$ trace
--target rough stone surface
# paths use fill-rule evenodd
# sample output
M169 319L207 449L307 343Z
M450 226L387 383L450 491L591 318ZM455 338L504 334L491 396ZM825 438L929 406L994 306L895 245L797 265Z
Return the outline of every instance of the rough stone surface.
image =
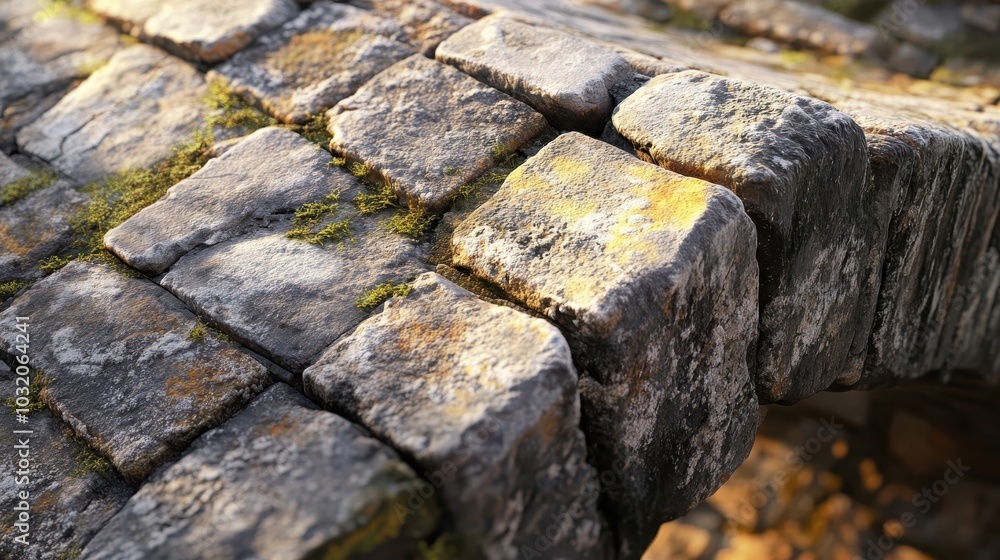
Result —
M819 7L789 0L741 0L732 3L719 13L719 18L728 25L735 27L751 35L765 35L777 41L796 47L806 47L833 53L857 55L870 54L888 54L891 43L881 38L878 31L873 27L852 20Z
M587 41L562 32L498 17L491 16L466 27L442 43L437 50L436 59L454 66L476 78L527 103L543 114L556 128L591 132L599 129L609 117L614 103L610 90L618 83L632 79L632 69L628 62L617 54Z
M37 262L57 252L70 242L69 219L82 209L88 197L74 188L70 182L62 178L56 178L50 186L34 192L12 204L0 203L0 283L12 280L26 281L38 274ZM39 169L34 170L26 168L12 161L0 152L0 190L16 179L29 177L33 173L44 172Z
M727 186L739 196L757 227L761 273L760 310L761 325L756 367L757 391L764 402L795 401L831 386L838 378L856 378L864 360L864 349L854 338L868 338L877 293L862 286L878 285L883 253L870 249L879 247L886 232L876 225L881 210L869 200L873 195L864 134L855 122L829 104L745 82L692 71L656 77L618 107L612 121L619 132L631 141L641 156L674 171Z
M18 133L17 142L20 150L48 162L70 177L81 183L97 180L110 173L132 167L148 167L168 156L172 147L190 139L194 130L201 127L205 108L201 99L207 92L203 77L191 66L152 47L137 45L118 52L107 65L93 73L85 82L61 99L53 108Z
M391 185L404 202L434 210L445 210L461 187L494 166L495 147L509 154L522 149L548 127L544 117L525 105L448 66L419 55L415 55L390 67L328 112L332 150L350 159L367 163Z
M222 79L237 93L257 101L264 109L284 122L302 123L330 108L342 99L351 95L364 83L389 66L413 54L413 49L393 39L401 35L399 28L392 22L351 6L318 2L282 27L264 35L252 45L209 73L209 79Z
M435 531L439 509L430 501L402 522L396 512L425 484L393 451L341 417L320 410L288 386L277 383L232 420L200 437L181 460L154 476L86 547L82 557L94 560L134 560L150 558L185 560L193 558L259 558L299 560L310 558L405 558L416 552L416 542Z
M432 272L418 277L409 296L387 302L384 312L363 323L354 333L338 341L303 375L306 393L327 408L353 418L400 451L416 459L437 488L459 534L476 542L487 559L518 558L523 546L534 547L537 535L555 524L560 532L544 554L567 558L599 558L596 472L585 462L586 450L579 423L577 377L568 345L558 330L544 320L485 302Z
M724 188L657 168L593 139L572 132L557 139L509 176L501 190L457 228L453 240L455 263L496 284L516 300L554 320L566 334L581 372L583 423L592 461L600 471L615 472L615 483L604 487L609 500L608 519L616 525L620 553L627 558L638 557L663 520L681 515L713 492L747 455L759 420L757 401L747 363L756 336L758 284L754 228L737 197Z
M187 59L212 64L224 60L252 42L257 37L296 16L299 10L292 0L225 0L206 2L202 0L181 0L177 1L155 0L88 0L88 6L101 15L117 23L137 37L157 44Z
M458 14L439 3L432 0L350 0L353 4L389 18L398 23L404 34L404 40L426 56L432 57L439 43L463 27L474 21Z
M107 521L125 504L132 492L117 473L110 469L103 473L90 470L81 461L82 447L67 436L68 429L45 410L32 413L27 424L18 423L5 408L0 415L0 444L11 456L4 460L5 473L0 478L0 505L3 509L0 515L0 556L27 560L55 560L68 557L74 550L79 551ZM27 547L12 539L23 534L15 528L17 512L14 508L20 504L19 492L28 492L30 521ZM15 474L15 455L25 440L31 455L32 472L20 485ZM13 394L14 376L5 365L0 365L0 380ZM14 430L31 430L31 434L15 434Z
M385 282L404 283L424 272L419 259L426 251L425 245L385 231L381 223L383 216L358 216L347 201L357 190L343 192L340 208L333 220L350 219L353 239L323 247L284 237L290 226L287 217L248 235L190 254L179 261L160 282L206 318L218 323L229 335L293 372L301 372L328 346L365 319L368 313L354 304L365 290Z
M329 154L294 132L276 127L269 127L255 132L219 157L211 160L198 172L170 188L165 196L105 235L105 245L130 266L154 275L165 271L187 252L201 245L213 245L260 227L260 223L273 214L290 212L304 203L320 199L335 189L346 190L357 185L348 173L331 166Z
M986 265L988 238L981 233L993 230L997 213L995 162L993 179L989 181L990 161L981 142L972 134L909 112L880 108L870 103L847 101L839 105L867 131L899 139L909 145L915 153L914 168L909 182L904 188L891 224L883 278L864 373L857 386L871 386L914 377L940 369L948 362L963 361L961 356L947 357L953 348L951 335L964 308L988 309L986 302L993 279L990 275L976 279L976 269Z
M210 336L200 343L190 340L189 333L198 321L175 297L147 280L126 278L104 266L75 262L36 284L12 303L0 316L9 325L15 316L31 316L32 364L53 379L42 395L45 403L87 443L110 460L117 470L133 485L142 481L158 466L171 459L201 433L225 420L269 384L265 369L245 353ZM0 334L4 350L11 353L17 343L13 328Z
M97 22L85 21L70 16L50 5L34 0L9 0L8 4L20 4L33 15L23 21L11 14L0 14L0 20L10 21L11 29L0 30L0 149L8 150L13 148L15 134L47 110L80 79L86 78L92 69L105 63L120 47L118 32Z

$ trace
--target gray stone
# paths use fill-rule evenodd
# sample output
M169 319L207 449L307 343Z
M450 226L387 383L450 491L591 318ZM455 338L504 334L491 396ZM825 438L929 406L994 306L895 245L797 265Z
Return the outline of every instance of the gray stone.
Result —
M275 126L256 131L217 158L211 160L200 170L169 189L166 195L105 235L105 245L130 266L154 275L164 272L186 253L200 245L213 245L255 229L272 214L291 211L304 203L322 198L333 190L347 190L357 185L348 173L329 165L332 160L330 154L293 132Z
M71 241L70 219L84 207L88 197L75 189L69 181L58 177L54 170L41 168L29 169L15 163L0 152L0 193L13 182L31 178L33 173L46 178L42 184L49 184L10 205L0 201L0 283L12 280L26 281L38 275L37 262L65 248Z
M426 56L432 57L439 43L463 27L472 23L472 19L462 16L433 0L351 0L353 4L394 20L401 28L404 34L404 40Z
M327 347L366 318L369 313L354 304L365 290L386 282L405 283L424 271L419 259L426 251L426 246L386 231L380 222L383 216L359 217L347 201L357 190L344 192L335 220L350 219L353 239L323 247L285 237L290 227L287 218L250 234L188 255L178 262L160 282L204 317L217 323L230 336L293 372L300 373Z
M393 451L341 417L319 410L287 385L275 384L232 420L200 437L182 459L155 475L84 549L82 557L92 560L267 558L272 559L303 560L310 558L404 558L416 553L416 543L436 530L439 509L432 500L402 521L398 511L427 485Z
M758 281L754 229L739 200L725 188L666 171L583 135L572 133L559 137L509 176L499 192L458 227L453 238L454 262L501 287L513 299L553 320L565 333L581 371L582 424L594 465L615 480L606 486L608 519L616 526L622 557L637 558L663 521L685 513L717 489L747 455L759 420L757 400L747 362L753 351L756 334Z
M467 184L495 165L496 150L511 153L523 149L548 127L544 117L522 103L507 96L448 66L419 55L415 55L392 66L361 87L355 95L340 102L328 112L332 151L350 159L367 163L388 183L392 184L403 202L437 211L446 209L463 184Z
M6 4L20 5L34 17L22 21L13 14L5 14L13 19L6 39L0 38L0 148L9 149L13 147L16 133L47 110L79 80L84 78L97 67L105 63L120 47L119 35L115 30L96 21L86 21L68 14L55 3L48 5L32 0L15 0Z
M0 314L2 320L11 324L15 316L31 317L31 359L36 368L53 379L43 393L43 400L57 416L69 424L77 435L110 461L131 485L141 482L157 467L172 459L202 432L223 422L270 383L264 368L243 351L209 337L199 343L188 338L198 321L175 297L147 280L127 278L104 266L75 262L36 284ZM14 352L17 331L10 329L0 333L0 342L6 352Z
M632 68L625 59L590 42L562 32L495 16L491 16L466 27L442 43L437 50L436 59L454 66L476 78L530 105L543 114L555 128L591 132L600 129L609 116L614 103L610 90L618 83L632 79Z
M263 34L297 15L299 7L291 0L223 0L207 2L200 0L180 0L176 1L158 0L88 0L87 5L100 15L118 23L138 38L158 45L187 59L212 64L225 60Z
M758 261L761 267L760 334L756 363L756 386L762 402L795 401L827 388L839 378L857 377L864 360L865 349L853 342L870 332L876 294L861 288L878 282L882 262L881 253L870 250L881 247L878 209L869 200L873 195L864 133L853 120L827 103L748 83L692 71L656 77L618 107L612 121L619 132L631 141L641 156L673 171L725 185L739 195L758 228Z
M970 3L962 5L960 13L963 21L969 25L974 26L986 31L994 33L1000 32L1000 5L993 5Z
M191 139L192 133L202 125L205 108L202 99L207 93L203 78L192 66L149 46L137 45L120 51L102 68L93 73L85 82L65 96L50 110L18 133L17 140L20 150L46 161L80 183L98 180L108 174L132 167L149 167L168 156L172 147Z
M74 551L78 552L109 519L125 504L132 492L118 474L111 468L96 470L90 460L92 454L72 438L67 427L60 424L47 410L32 412L27 423L18 423L10 412L5 409L0 414L0 444L9 455L3 463L7 471L0 479L0 556L29 560L54 560L70 557ZM27 492L30 518L27 546L12 539L24 534L15 528L18 512L14 509L22 502L19 492ZM18 446L27 441L31 473L26 478L16 474ZM0 379L11 395L14 391L14 376L5 365L0 365ZM31 433L19 434L14 430L30 430Z
M303 374L306 394L327 408L353 418L407 456L414 457L434 485L454 523L454 532L477 544L484 558L499 560L521 556L523 547L536 547L537 533L556 534L548 548L534 552L565 558L600 558L596 471L586 463L585 441L579 429L579 400L576 374L568 345L558 329L543 320L485 302L432 272L418 278L406 298L389 300L383 312L362 323L354 333L340 340Z
M726 24L754 36L763 35L782 43L795 47L804 47L842 55L886 55L892 43L881 37L874 27L857 22L819 7L788 0L741 0L732 3L719 13L719 18Z
M894 49L892 54L887 61L888 67L894 71L905 73L912 76L920 78L927 78L936 67L939 61L938 57L908 42L900 45Z
M351 95L363 84L390 65L413 54L411 48L393 39L402 34L394 23L351 6L318 2L282 27L262 36L255 43L209 73L208 79L221 79L240 95L256 100L264 109L284 122L302 123L330 108L342 99Z
M971 134L912 113L883 108L859 101L848 101L837 104L866 130L895 138L909 145L914 152L913 172L908 184L904 186L890 228L882 282L864 372L856 386L867 387L911 379L942 368L949 362L965 360L960 356L948 357L955 348L952 335L965 307L975 302L985 312L989 306L974 298L957 300L956 296L968 293L980 267L985 266L990 239L983 231L992 231L998 209L996 197L996 167L992 170L993 178L989 180L991 162L981 141Z

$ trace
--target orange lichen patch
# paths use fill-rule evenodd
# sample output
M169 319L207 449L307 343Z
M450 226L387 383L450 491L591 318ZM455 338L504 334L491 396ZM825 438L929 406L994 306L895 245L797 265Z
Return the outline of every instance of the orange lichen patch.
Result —
M181 362L175 362L175 366L182 372L168 379L165 384L165 393L174 403L189 400L194 408L201 408L212 401L224 398L229 389L225 385L217 382L218 372L214 369L202 363L192 364Z
M44 221L37 220L33 220L25 224L19 225L17 229L12 232L6 224L0 222L0 248L2 248L3 253L20 257L26 256L33 248L30 244L26 244L25 240L43 240L48 232Z
M445 342L454 343L460 341L466 329L461 325L456 323L441 324L418 321L411 321L397 331L396 348L401 353L408 354L417 349L426 348L436 343Z

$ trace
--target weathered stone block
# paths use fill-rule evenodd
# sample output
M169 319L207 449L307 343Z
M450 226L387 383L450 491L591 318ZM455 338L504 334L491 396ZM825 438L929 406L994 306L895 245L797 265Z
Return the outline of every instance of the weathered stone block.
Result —
M569 558L600 558L596 473L586 462L585 443L579 428L579 400L576 374L568 345L558 330L543 320L485 302L432 272L418 278L410 295L387 303L382 313L361 324L355 332L334 344L303 376L306 393L325 407L353 418L420 464L436 487L455 525L454 531L479 545L484 557L497 560L522 556L522 547L535 547L536 533L555 535L549 549L534 552Z
M356 182L344 171L331 166L329 154L292 131L270 126L257 131L217 158L210 160L202 169L170 188L166 195L105 235L105 245L130 266L154 275L164 272L186 253L200 245L213 245L257 228L272 215L281 212L288 213L304 203L320 199L332 191L356 188Z
M890 227L884 274L864 371L858 387L874 386L917 377L948 366L969 365L965 356L953 354L964 345L954 337L961 323L977 322L968 313L972 308L988 309L989 291L992 281L988 275L989 236L983 234L995 227L997 210L996 164L981 141L975 135L906 111L898 111L859 101L846 101L837 104L867 131L894 138L909 145L913 152L913 170L908 183L904 186Z
M395 452L343 418L320 410L288 386L277 383L232 420L200 437L182 459L154 476L86 547L82 556L89 559L135 560L149 558L185 560L193 558L268 558L296 560L311 558L402 558L416 553L416 543L435 531L439 509L431 500L403 520L397 512L426 485Z
M121 47L117 31L97 21L85 21L78 17L71 17L56 3L47 3L36 0L10 0L0 14L0 21L5 22L0 32L0 148L8 150L13 148L15 135L21 128L35 120L46 111L79 80L85 78L95 68L105 63Z
M472 23L473 20L458 14L434 0L351 0L351 3L365 9L371 10L380 15L390 18L399 25L404 34L403 40L426 56L433 58L435 50L442 41L463 27Z
M83 83L64 97L40 118L22 129L16 137L21 151L42 159L77 181L83 183L97 180L110 173L132 167L148 167L168 156L172 147L190 139L194 130L201 127L205 109L202 99L207 92L203 77L192 66L152 47L138 45L119 51L106 66L96 71Z
M613 484L606 486L609 519L615 523L623 557L638 557L664 520L681 515L712 493L748 454L759 419L757 400L747 362L753 351L756 333L758 276L755 259L756 235L740 201L728 189L666 171L583 135L572 133L559 137L509 176L502 189L457 228L453 240L454 262L499 286L516 300L550 318L564 330L581 372L582 421L592 461L600 471L615 473Z
M396 193L407 203L437 211L446 209L461 187L494 166L497 154L508 154L522 149L547 128L546 119L529 107L448 66L419 55L415 55L392 66L361 87L356 94L340 102L328 112L331 149L347 158L368 164L396 189Z
M117 23L136 37L156 44L187 59L212 64L225 60L263 34L297 15L299 7L291 0L257 0L223 1L181 0L177 1L157 0L87 0L87 5L97 13Z
M222 423L269 384L266 369L245 353L211 337L196 343L188 335L198 321L175 297L147 280L126 278L104 266L75 262L36 284L12 303L0 316L2 320L11 324L15 316L31 317L31 362L52 379L42 396L54 414L69 424L80 438L109 459L118 471L132 484L140 483L157 467L172 459L203 431ZM8 353L16 347L15 330L0 332L0 342Z
M31 413L28 423L18 423L9 410L4 409L0 415L0 444L11 457L3 462L9 471L0 481L0 523L0 555L26 560L44 560L69 557L80 550L127 501L132 492L122 479L109 465L104 469L92 463L92 453L67 436L68 428L60 423L47 410ZM15 528L19 511L14 509L21 504L20 492L28 492L29 516L27 536ZM29 453L30 472L27 476L15 474L22 449ZM14 393L14 376L0 363L0 381ZM22 535L27 545L13 540ZM18 434L15 430L31 432Z
M863 364L864 352L853 343L856 337L866 338L871 328L876 292L864 289L881 267L881 255L870 251L884 232L878 228L878 209L868 201L873 195L864 132L851 118L826 103L749 83L691 71L655 77L618 107L612 121L619 132L631 141L641 156L674 171L727 186L739 196L757 227L759 261L761 272L760 305L760 335L756 365L757 393L764 402L795 401L825 389L842 376L856 376Z
M0 152L0 192L6 192L7 188L16 186L18 181L30 181L40 188L33 190L23 198L6 204L0 199L0 283L12 280L26 281L38 274L37 264L40 260L57 252L71 242L69 221L84 205L88 199L86 195L74 189L72 184L50 169L41 168L31 169L21 166Z
M835 54L850 55L888 55L892 45L891 41L881 37L876 29L820 7L787 0L741 0L733 2L719 13L719 18L725 23L753 36L763 35L791 46L816 49Z
M442 43L437 50L436 59L454 66L466 73L530 105L540 112L557 128L588 132L599 130L610 115L614 102L610 90L618 83L632 79L631 65L617 54L585 40L563 32L499 17L491 16L466 27Z
M216 322L231 336L292 372L299 373L314 361L323 350L366 318L369 312L357 307L356 302L365 290L386 282L398 284L409 281L425 270L420 263L421 256L426 253L426 246L386 231L379 221L380 217L359 217L347 201L356 190L343 193L343 206L333 220L350 219L352 239L323 247L285 237L291 225L286 219L252 233L189 255L181 259L160 282L203 316Z
M351 6L318 2L282 27L260 37L255 43L209 73L209 79L222 79L237 93L258 101L264 109L284 122L301 123L330 108L342 99L351 95L363 84L389 66L413 54L411 48L395 40L401 33L398 27L392 22Z

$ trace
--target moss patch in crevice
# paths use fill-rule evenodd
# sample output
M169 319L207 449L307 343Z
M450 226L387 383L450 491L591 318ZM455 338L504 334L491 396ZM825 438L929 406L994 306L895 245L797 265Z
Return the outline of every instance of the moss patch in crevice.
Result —
M150 169L132 169L113 174L101 181L89 184L82 189L91 196L86 207L70 220L73 239L70 247L73 257L85 260L102 260L112 265L116 270L130 276L140 276L137 272L127 267L106 251L103 242L104 234L123 223L144 208L160 199L169 188L196 172L208 161L213 141L211 132L201 131L194 135L192 141L175 147L170 156ZM57 269L68 262L69 257L60 257L46 262L47 268Z
M357 299L355 303L356 307L365 310L373 310L393 296L405 297L411 293L412 287L408 284L396 284L390 281L375 286L364 290L362 296Z
M13 204L25 198L34 192L48 187L55 183L59 175L53 170L45 168L37 170L26 176L11 182L0 188L0 207Z
M0 283L0 303L12 297L24 288L30 285L30 283L16 280L11 280L11 281Z
M205 119L209 126L216 126L228 129L242 129L247 134L262 128L279 124L276 119L264 113L244 100L222 81L217 80L209 83L209 91L203 100L210 111L209 115Z
M308 203L296 209L291 228L286 234L286 238L305 241L309 243L324 246L329 243L340 243L348 240L354 241L350 226L350 219L332 220L336 213L339 205L339 191L334 191L320 201Z
M282 127L297 133L304 137L305 139L318 145L322 148L328 151L330 142L332 137L327 128L328 123L325 114L322 113L311 116L304 124L289 124L281 125Z
M45 375L43 371L36 369L31 376L28 387L29 406L23 408L17 404L17 395L12 395L7 397L4 403L9 410L11 414L17 414L17 410L22 409L27 411L24 415L29 416L34 413L44 410L46 406L42 400L42 394L48 386L55 379Z

